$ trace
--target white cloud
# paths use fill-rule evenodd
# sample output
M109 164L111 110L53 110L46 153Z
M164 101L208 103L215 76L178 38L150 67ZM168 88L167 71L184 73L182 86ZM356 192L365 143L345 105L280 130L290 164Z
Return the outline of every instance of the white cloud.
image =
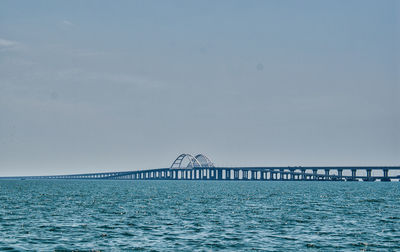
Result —
M9 40L0 38L0 51L2 51L15 49L21 44L18 42Z
M67 20L63 20L63 22L62 23L67 26L70 26L74 24L70 21L68 20Z

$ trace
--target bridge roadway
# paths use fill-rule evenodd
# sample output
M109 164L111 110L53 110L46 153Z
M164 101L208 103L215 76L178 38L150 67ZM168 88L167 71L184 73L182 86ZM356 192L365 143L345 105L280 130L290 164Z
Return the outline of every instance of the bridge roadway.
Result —
M366 166L308 167L297 166L295 167L203 167L181 168L164 168L144 170L117 172L94 173L66 175L3 177L1 179L68 179L111 180L236 180L245 181L249 180L258 181L273 180L294 181L292 180L323 181L383 181L400 180L400 175L390 175L389 172L392 173L400 174L400 166ZM364 175L359 175L361 171ZM344 170L347 175L344 175Z

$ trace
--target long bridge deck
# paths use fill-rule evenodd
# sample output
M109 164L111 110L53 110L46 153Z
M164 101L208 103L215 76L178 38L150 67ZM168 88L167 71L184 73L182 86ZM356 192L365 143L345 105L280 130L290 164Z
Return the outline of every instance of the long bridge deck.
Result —
M392 175L388 172L400 174L400 166L349 166L327 167L321 166L319 167L204 167L182 168L163 168L144 170L117 172L91 173L83 174L60 175L46 176L32 176L2 177L1 179L80 179L103 180L176 180L235 180L244 181L249 180L258 181L281 180L285 181L289 180L330 181L356 181L360 180L365 181L383 181L400 180L400 175Z
M142 170L118 172L112 172L77 174L66 175L36 176L0 177L0 179L72 179L119 180L227 180L240 180L244 181L249 180L257 181L276 180L292 180L329 181L356 181L360 180L367 181L385 181L400 180L400 166L319 166L307 167L299 166L277 167L216 167L205 155L201 154L194 156L187 154L182 154L177 157L169 168L162 168L146 170Z

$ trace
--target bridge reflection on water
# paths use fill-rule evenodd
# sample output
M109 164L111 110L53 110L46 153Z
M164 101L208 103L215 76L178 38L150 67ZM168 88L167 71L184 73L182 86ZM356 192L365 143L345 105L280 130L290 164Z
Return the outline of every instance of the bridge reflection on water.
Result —
M249 180L256 181L280 181L334 181L385 181L400 180L399 172L400 166L322 166L302 167L304 166L288 167L216 167L205 155L199 154L195 156L188 154L181 154L175 160L169 168L163 168L144 170L117 172L94 173L66 175L44 176L4 177L1 179L91 179L96 180L100 179L127 180L228 180L245 181Z

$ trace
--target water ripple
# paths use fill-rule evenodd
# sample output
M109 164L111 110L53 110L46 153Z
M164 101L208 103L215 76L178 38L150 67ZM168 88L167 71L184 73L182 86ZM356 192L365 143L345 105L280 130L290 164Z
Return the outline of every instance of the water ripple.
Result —
M310 249L323 251L342 250L361 250L376 251L400 249L400 192L398 183L282 182L185 181L0 181L0 251L41 250L53 250L57 251L70 250L161 250L165 251L186 250L298 250Z

